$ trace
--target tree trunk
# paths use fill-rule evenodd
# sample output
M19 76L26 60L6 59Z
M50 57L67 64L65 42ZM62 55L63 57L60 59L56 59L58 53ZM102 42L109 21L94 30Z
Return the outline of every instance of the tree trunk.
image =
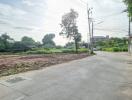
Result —
M77 54L78 52L78 43L75 39L75 48Z

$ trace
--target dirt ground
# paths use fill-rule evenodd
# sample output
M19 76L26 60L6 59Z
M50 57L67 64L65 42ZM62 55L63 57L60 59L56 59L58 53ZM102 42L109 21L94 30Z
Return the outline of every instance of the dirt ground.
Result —
M40 69L46 67L53 65L62 63L67 62L73 60L84 58L88 56L88 54L87 53L83 53L81 54L55 54L39 55L22 55L24 56L20 55L1 55L0 58L0 77L3 76L5 76L15 74L22 72L26 72L27 71Z

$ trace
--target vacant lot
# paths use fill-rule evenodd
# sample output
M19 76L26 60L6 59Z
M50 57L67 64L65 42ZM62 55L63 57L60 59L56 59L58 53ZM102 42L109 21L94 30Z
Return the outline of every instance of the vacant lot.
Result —
M40 69L44 67L47 67L51 65L58 64L65 62L67 62L73 60L80 59L88 56L88 54L87 53L83 53L81 54L54 54L38 55L1 55L0 58L0 77L3 76L15 74L22 72L26 72L27 71Z

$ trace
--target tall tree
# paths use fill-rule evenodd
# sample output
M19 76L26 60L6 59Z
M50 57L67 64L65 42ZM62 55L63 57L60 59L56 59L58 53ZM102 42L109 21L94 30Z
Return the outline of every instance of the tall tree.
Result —
M5 51L5 45L2 39L1 38L0 36L0 51Z
M19 41L17 43L16 41L13 45L11 50L14 52L26 51L32 49L25 44Z
M12 43L14 43L14 41L11 37L10 39L10 36L5 33L6 34L2 34L0 37L0 46L2 47L0 47L2 51L9 51L10 47L11 49Z
M51 48L55 47L55 42L52 40L55 38L55 34L46 34L42 40L43 44L44 47L47 48Z
M21 39L21 42L28 47L34 47L35 46L35 42L32 38L25 36Z
M132 22L132 0L123 0L127 6L127 10L129 14L129 16L131 19Z
M60 33L60 35L65 35L66 37L71 39L72 38L75 42L75 47L77 53L78 51L78 42L81 41L81 35L82 34L78 33L78 28L76 22L77 17L78 19L78 14L75 10L74 12L74 9L71 9L69 13L67 13L64 15L62 17L61 27L62 29Z

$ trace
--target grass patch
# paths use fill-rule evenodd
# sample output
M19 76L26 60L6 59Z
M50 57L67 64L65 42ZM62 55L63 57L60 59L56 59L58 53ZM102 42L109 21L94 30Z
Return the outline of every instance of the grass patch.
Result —
M60 49L52 48L51 49L45 48L36 48L38 49L33 49L29 51L23 53L28 54L47 54L60 53L76 53L75 49L68 49L64 48ZM78 48L78 53L85 53L89 51L85 48L80 48L79 50Z
M104 48L100 49L103 51L114 52L127 52L128 50L128 48L126 47L113 47L111 48Z

